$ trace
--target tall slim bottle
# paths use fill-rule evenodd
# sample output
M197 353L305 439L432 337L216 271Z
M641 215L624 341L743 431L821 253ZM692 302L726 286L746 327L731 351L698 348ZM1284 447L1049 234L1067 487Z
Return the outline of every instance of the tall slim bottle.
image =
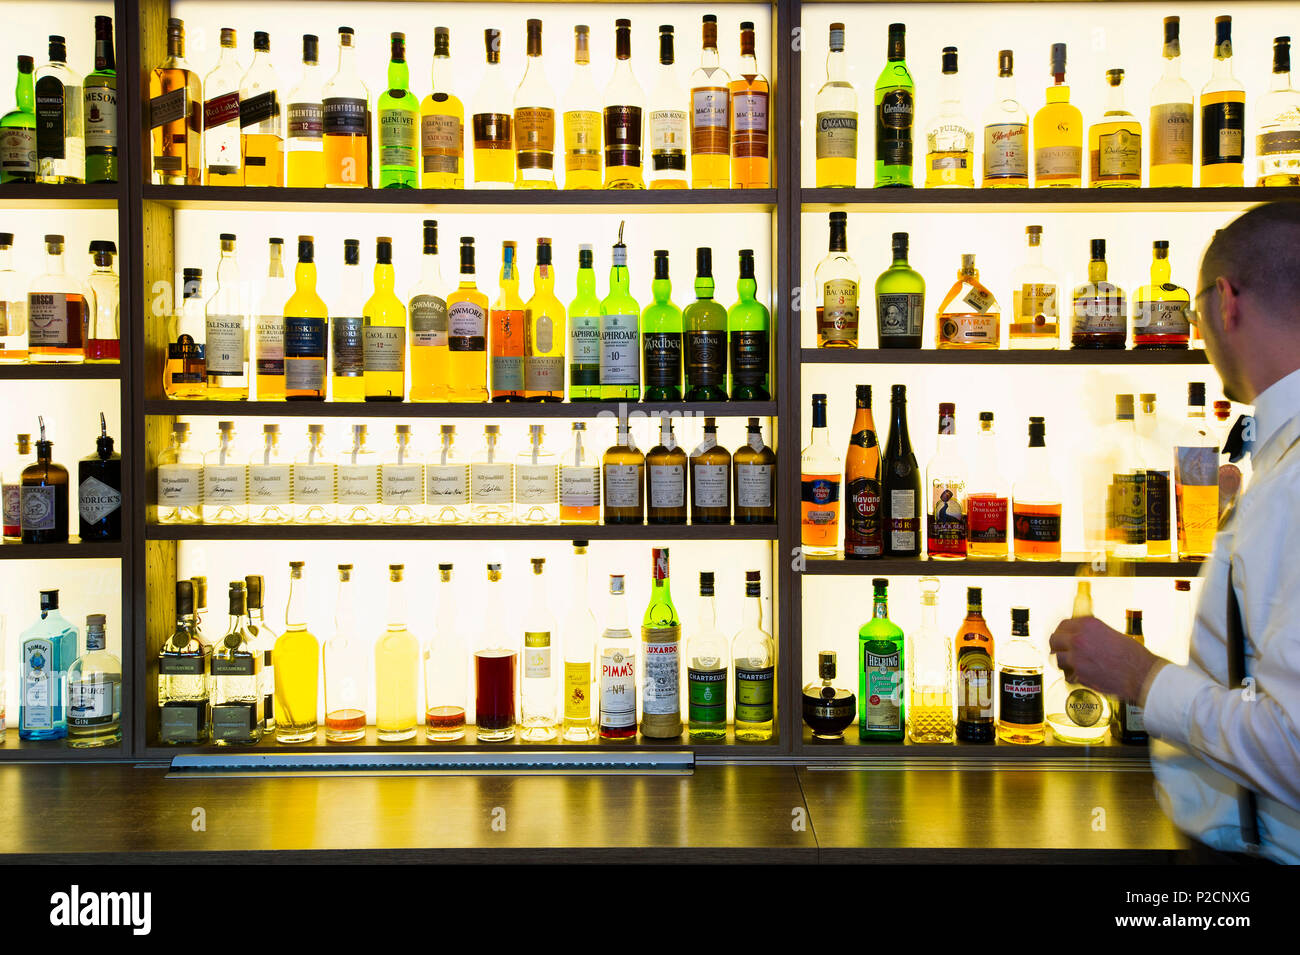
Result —
M369 664L368 654L357 634L353 597L353 564L338 564L337 569L339 583L336 600L334 633L324 646L325 737L328 742L348 742L364 739L366 731L366 704Z
M77 653L78 631L59 611L59 590L42 590L40 594L40 619L20 635L20 676L19 739L26 741L36 741L62 739L67 736L67 687L68 669Z
M817 93L815 101L816 125L815 129L816 183L817 188L855 188L857 173L859 112L856 92L848 79L848 63L845 53L845 23L836 22L829 25L829 50L826 63L826 80Z
M379 187L386 189L413 189L419 186L419 145L420 115L419 102L409 88L409 70L406 60L404 33L391 33L391 42L386 89L378 97L378 147Z
M576 277L576 294L568 309L569 349L569 398L571 402L599 399L602 305L595 292L594 253L591 244L580 244Z
M921 582L921 627L908 637L905 647L908 663L907 711L906 718L908 740L915 743L952 743L955 739L955 724L953 706L953 642L937 628L937 593L940 583L938 577L922 577Z
M858 636L859 708L859 737L861 742L879 742L902 741L907 721L905 680L906 668L904 632L888 617L887 591L888 579L873 577L873 608L871 618L860 628Z
M284 127L282 107L276 75L270 60L270 46L268 33L256 32L254 40L254 55L248 71L239 82L239 112L241 163L244 171L244 186L284 186Z
M1217 16L1215 20L1215 44L1213 74L1202 90L1200 100L1201 122L1201 186L1243 186L1244 176L1245 97L1243 85L1233 76L1232 63L1231 16Z
M427 218L423 223L423 248L420 277L408 297L410 332L410 372L411 380L410 401L446 401L450 391L449 373L450 365L448 326L448 310L439 263L437 221Z
M654 253L654 270L651 288L653 302L646 306L641 317L641 330L645 385L643 397L644 401L681 401L683 313L671 300L671 281L669 269L669 251L657 249Z
M981 185L985 188L1023 188L1029 186L1029 160L1030 150L1028 116L1026 110L1017 97L1013 72L1014 66L1013 50L1001 50L998 54L998 72L993 103L986 112L983 130L983 173Z
M270 733L276 729L274 656L277 636L266 623L264 609L264 578L260 575L246 575L245 582L250 633L253 638L255 651L261 655L262 661L259 687L262 697L260 712L265 732Z
M620 740L634 740L637 733L637 703L636 642L628 626L624 575L610 575L605 625L597 644L597 660L599 668L599 735L601 739Z
M838 539L840 509L841 461L831 449L826 417L827 395L815 393L812 397L812 418L810 444L803 449L801 460L801 543L802 553L809 556L828 557L834 556Z
M919 557L921 552L921 535L922 477L908 435L906 415L906 385L892 385L891 390L891 420L883 467L882 501L884 506L883 526L885 554L892 557Z
M1205 409L1205 383L1191 381L1188 386L1188 403L1186 419L1174 449L1175 462L1174 473L1177 525L1178 555L1180 560L1205 560L1211 555L1218 526L1218 480L1219 464L1218 443L1213 438L1206 422Z
M365 396L364 372L365 368L365 355L364 280L360 266L360 241L356 239L345 239L342 271L339 283L340 295L330 325L331 375L331 401L363 401Z
M563 658L564 662L562 715L563 739L567 742L585 742L597 737L596 717L598 685L595 664L596 643L599 631L591 608L588 575L587 540L575 540L572 575L571 600L563 631Z
M484 402L488 400L487 384L488 298L476 288L474 239L470 237L460 237L460 275L458 288L447 296L448 340L447 400L453 402Z
M966 486L968 556L980 558L1005 558L1007 554L1007 529L1009 490L998 464L996 439L993 431L994 417L993 412L979 412L979 428L973 465Z
M94 20L95 42L94 71L85 77L83 84L83 109L86 175L85 182L118 182L118 136L116 75L115 58L111 17L97 15Z
M590 63L589 40L589 26L577 24L574 28L575 51L572 81L565 96L563 117L565 170L564 189L595 189L601 187L602 163L602 105Z
M206 397L213 400L247 400L249 392L248 322L236 257L236 235L224 233L219 236L221 252L217 275L217 288L205 305Z
M982 615L982 589L978 587L967 587L967 615L959 627L955 641L957 684L956 704L957 708L956 736L961 742L990 743L995 740L994 707L995 680L994 673L994 639Z
M284 305L292 294L283 269L283 238L270 238L267 276L262 286L256 313L253 317L255 340L256 400L284 400L286 395L284 346L285 340Z
M472 128L475 187L480 188L503 189L513 186L515 178L515 160L513 134L513 118L510 108L511 99L501 67L501 34L499 29L489 28L484 30L486 65L483 79L473 101Z
M329 320L326 305L316 291L317 273L314 261L314 237L299 235L298 240L298 259L295 269L293 293L283 305L284 333L284 365L285 399L324 401L327 387L327 354L329 335Z
M650 144L650 164L647 177L652 189L687 188L688 113L686 109L687 95L677 77L674 61L674 31L672 25L662 25L659 29L659 64L654 85L650 91L648 121Z
M373 294L361 309L364 321L363 346L363 378L366 401L402 401L406 390L406 309L394 293L395 275L392 260L392 240L388 237L379 237L376 243L376 262L373 274Z
M506 240L502 245L502 262L499 277L499 294L490 311L491 330L489 343L491 352L491 401L496 402L520 401L524 399L524 375L526 324L524 305L518 294L519 278L516 242Z
M79 78L68 69L65 37L49 36L49 62L37 68L35 75L36 137L38 169L37 183L82 183L85 179L85 148L83 115L83 93Z
M643 737L654 739L669 739L679 737L682 732L680 708L680 622L673 604L669 584L669 554L667 548L652 548L652 593L643 618L641 633L644 662L642 670L642 715L640 730Z
M304 34L302 38L302 56L303 72L300 81L289 93L286 105L286 137L285 141L286 183L289 187L319 188L324 186L323 122L322 89L318 61L319 40L316 35Z
M619 18L616 22L616 62L613 74L604 95L604 150L605 188L631 189L644 188L642 173L643 157L642 145L644 96L631 68L631 20Z
M461 623L456 609L462 605L454 592L452 563L438 563L439 580L435 632L424 652L425 692L425 735L428 742L442 742L464 739L466 725L466 685L468 662Z
M731 184L733 188L765 189L770 187L769 138L769 82L759 71L755 53L755 31L753 21L742 21L740 25L740 69L729 85L731 109Z
M499 563L488 563L487 571L486 611L474 654L475 676L475 711L476 739L481 742L502 742L515 738L516 729L519 641L507 633L504 621L505 588Z
M1028 447L1024 457L1021 473L1012 487L1012 520L1015 560L1060 561L1061 542L1062 504L1060 486L1052 475L1050 461L1045 443L1045 418L1031 415L1028 424Z
M552 246L550 238L539 238L536 245L533 294L525 305L525 347L524 370L525 396L528 401L557 402L564 399L566 327L564 307L554 293L555 275L552 259Z
M288 599L285 614L285 631L276 639L274 647L275 729L277 741L284 743L306 742L315 739L317 728L317 693L319 673L320 649L317 639L307 628L307 597L303 580L304 561L291 561Z
M355 62L354 32L351 27L339 27L339 57L337 70L322 89L323 162L325 187L362 188L370 185L370 144L371 124L368 90L357 74Z
M435 27L431 91L421 103L421 170L420 185L424 188L464 188L464 107L462 101L450 92L452 81L452 68L450 60L449 27Z
M1135 702L1123 699L1116 699L1114 708L1115 718L1111 725L1111 732L1121 743L1136 744L1146 743L1149 737L1145 725L1144 708ZM1126 627L1125 634L1140 645L1144 645L1142 618L1142 610L1126 609Z
M601 304L602 315L600 321L600 401L636 401L640 396L640 358L639 307L629 290L630 280L627 264L627 250L623 240L623 225L620 221L618 240L613 246L608 294Z
M689 738L694 743L717 743L725 741L727 734L727 697L729 645L726 637L717 629L714 572L703 571L699 577L699 616L695 630L690 633L684 649L686 667Z
M203 181L202 133L204 114L204 104L199 76L189 68L184 56L184 25L182 19L170 18L167 22L167 56L162 65L151 70L149 80L148 120L151 131L151 182L156 185L200 185Z
M914 103L914 88L912 78L905 62L905 24L892 22L888 29L887 62L877 81L875 89L876 131L875 187L912 187Z
M967 470L957 448L955 420L955 404L943 401L939 406L938 435L935 454L927 466L928 497L927 502L927 553L930 558L957 559L966 557L968 532L967 513Z
M727 312L729 373L730 377L729 388L732 401L771 401L770 380L770 347L771 317L767 307L756 299L757 285L754 268L754 254L752 249L740 249L739 254L739 266L737 286L738 300Z
M32 56L18 55L17 60L17 74L15 90L15 108L0 118L0 184L15 182L31 183L36 181L37 163L35 119L35 99L33 83L34 64Z
M735 679L734 731L738 742L765 742L772 739L774 731L775 670L776 648L772 636L762 627L761 571L749 570L745 574L745 596L742 613L742 626L732 639L731 653Z
M845 524L844 553L846 558L877 558L883 556L882 495L882 460L871 405L871 385L859 384L856 388L856 409L845 460Z
M521 671L521 697L520 738L526 741L548 741L556 738L558 729L556 715L557 682L554 668L555 622L547 604L544 574L545 559L532 557L532 583L530 600L524 615L524 638Z
M1161 78L1151 91L1149 121L1149 183L1151 187L1183 186L1188 188L1193 184L1194 128L1195 116L1192 87L1181 77L1180 20L1176 15L1163 20L1164 39L1162 53L1164 64Z
M403 583L404 565L392 564L389 569L387 628L375 644L376 708L376 736L382 741L399 741L412 738L416 732L418 717L418 697L420 661L419 643L407 628L405 590Z
M554 159L555 153L555 96L547 80L542 55L542 20L529 18L526 25L526 65L524 75L515 93L513 123L516 175L515 188L555 189Z

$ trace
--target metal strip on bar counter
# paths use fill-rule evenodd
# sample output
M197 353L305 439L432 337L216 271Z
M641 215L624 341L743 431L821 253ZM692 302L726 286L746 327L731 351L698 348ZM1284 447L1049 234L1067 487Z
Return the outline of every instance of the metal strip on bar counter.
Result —
M694 770L694 756L690 751L577 753L540 750L526 753L473 752L333 753L264 753L185 755L173 757L168 778L196 778L292 775L514 775L691 775Z

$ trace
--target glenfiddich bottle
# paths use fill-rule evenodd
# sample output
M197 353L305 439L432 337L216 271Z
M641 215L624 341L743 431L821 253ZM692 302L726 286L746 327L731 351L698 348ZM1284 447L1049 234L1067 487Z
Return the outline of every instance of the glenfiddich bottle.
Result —
M905 62L905 25L901 23L889 24L887 62L877 81L875 91L876 119L875 187L912 187L914 101L913 96L913 81Z
M846 493L844 554L846 558L877 558L882 556L883 546L881 498L882 470L881 455L871 405L871 385L856 385L856 410L847 452L845 469Z
M96 453L82 459L78 466L79 530L81 541L119 541L121 537L121 488L121 456L114 451L114 441L107 433L105 416L101 413L101 435L96 439Z

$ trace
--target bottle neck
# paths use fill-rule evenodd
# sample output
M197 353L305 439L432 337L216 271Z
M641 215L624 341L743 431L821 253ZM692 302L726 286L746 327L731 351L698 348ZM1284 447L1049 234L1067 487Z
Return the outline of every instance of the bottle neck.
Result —
M608 601L606 619L606 629L614 631L628 631L628 618L624 593L610 593Z
M305 263L300 261L295 268L295 283L298 288L304 291L314 292L317 284L317 275L314 263Z
M17 106L20 111L28 113L34 113L34 89L33 76L31 72L18 72L15 90L15 97Z
M923 632L932 633L937 630L937 608L936 603L932 600L928 600L923 598L921 608L921 627Z
M1032 242L1027 240L1025 260L1026 264L1037 267L1041 267L1043 263L1043 251L1040 243Z
M762 618L762 605L761 596L757 594L751 594L747 593L742 608L742 628L748 630L761 630Z
M710 300L714 298L715 284L712 275L698 275L695 280L694 285L697 299L706 300Z
M1015 79L1013 75L1003 76L999 75L995 81L995 100L1005 103L1010 102L1017 102Z
M534 267L534 292L535 296L553 297L554 281L554 274L550 265L540 264Z
M50 252L47 247L46 258L46 273L52 275L63 275L65 270L64 263L64 257L62 248L56 252Z
M1088 271L1090 282L1096 284L1107 280L1107 262L1103 259L1094 259L1089 262Z
M961 82L959 78L959 74L955 72L951 73L943 72L940 76L939 87L940 113L950 115L959 111L961 99Z
M737 287L738 294L741 302L747 303L755 301L757 288L756 279L743 277L738 280Z
M1126 113L1124 98L1123 88L1122 84L1112 85L1108 85L1107 91L1106 108L1106 113Z
M376 293L382 292L391 293L394 287L395 279L393 266L391 264L377 263L374 269L373 276L373 282Z
M848 68L847 60L843 51L832 50L828 54L826 64L828 83L846 83Z
M406 629L406 599L403 581L396 581L390 580L388 587L387 612L387 626L390 631Z
M669 303L671 292L671 281L668 279L654 279L652 282L652 295L656 304L665 305Z
M399 60L392 59L388 64L387 81L389 89L395 94L404 94L409 86L409 68L405 59Z
M286 605L285 616L285 625L287 630L296 631L306 629L305 596L303 582L301 578L291 573L289 585L289 593ZM261 613L259 608L258 616L260 619Z
M284 278L284 273L282 255L279 246L274 246L269 256L268 271L268 278L275 279Z
M421 285L437 289L442 287L442 279L440 269L440 257L435 247L432 251L426 250L421 258Z
M712 595L701 595L699 599L699 610L698 625L700 633L711 633L716 631L716 598Z
M437 93L448 91L451 85L452 66L449 55L434 54L431 73L432 92Z
M1152 264L1150 274L1152 286L1162 286L1170 283L1171 279L1171 266L1167 257L1154 257Z
M335 625L336 633L349 634L353 631L354 612L353 591L350 580L340 580L338 589L335 618Z
M875 594L873 597L873 619L887 619L887 596L884 594Z

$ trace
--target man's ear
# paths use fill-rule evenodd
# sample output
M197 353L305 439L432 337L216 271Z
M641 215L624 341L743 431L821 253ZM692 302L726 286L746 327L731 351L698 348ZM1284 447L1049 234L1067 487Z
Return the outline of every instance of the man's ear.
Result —
M1227 278L1221 276L1216 279L1216 285L1220 325L1226 331L1233 331L1238 328L1241 318L1239 294Z

